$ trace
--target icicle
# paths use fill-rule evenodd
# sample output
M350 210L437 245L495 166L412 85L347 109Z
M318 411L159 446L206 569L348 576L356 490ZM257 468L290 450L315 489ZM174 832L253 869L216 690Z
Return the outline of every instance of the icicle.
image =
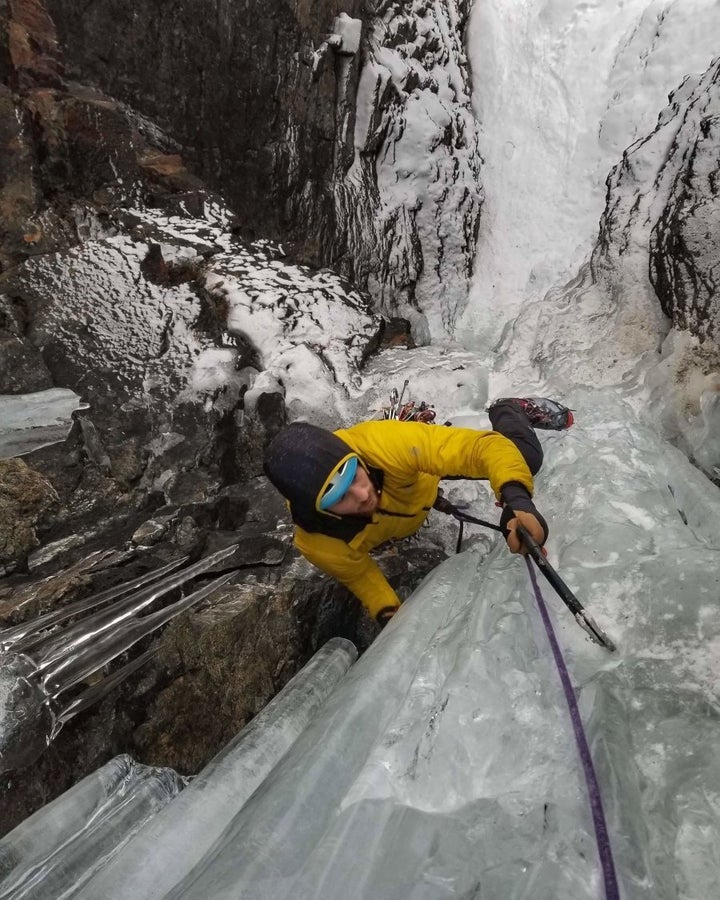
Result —
M74 616L128 593L133 590L158 579L187 562L188 557L184 556L163 567L144 574L133 580L80 600L31 620L4 630L0 630L0 649L5 650L12 646L18 651L24 651L31 648L36 643L45 639L39 633L45 631Z
M126 755L114 759L29 818L0 841L0 900L57 900L71 895L121 848L129 838L183 789L185 780L171 769L156 768L140 765Z
M65 724L77 715L98 702L157 654L157 646L153 646L142 654L92 686L68 703L66 707L56 716L54 729L50 739L54 740L61 728Z
M115 900L128 900L137 898L164 897L204 858L210 848L229 826L245 803L257 790L319 712L357 657L355 645L343 638L333 638L325 644L282 690L192 781L185 791L136 835L113 861L88 883L78 898L111 897Z
M164 594L180 586L234 553L236 548L232 546L218 552L122 601L109 609L98 612L92 616L78 622L56 635L51 635L34 647L33 656L37 659L39 671L44 671L88 643L94 641L107 630L114 630L122 626L123 621L135 615Z
M120 629L105 629L104 633L95 637L88 647L81 651L65 656L44 672L43 685L51 698L55 699L65 690L81 681L108 663L149 634L212 593L215 589L228 582L236 573L232 572L218 578L184 598L159 611L139 619L124 623Z
M47 696L37 682L35 662L27 656L20 654L0 654L0 772L13 770L34 761L46 748L55 723Z
M38 757L65 722L103 697L136 670L149 656L132 661L66 703L58 713L54 702L62 692L84 680L123 653L140 640L201 600L232 577L234 572L227 573L165 608L143 617L137 615L158 598L233 555L236 548L232 546L215 553L187 568L165 577L182 562L177 561L129 583L121 588L114 588L42 617L33 624L8 630L4 636L13 650L0 654L0 771L8 771L28 765ZM63 619L121 596L140 584L147 584L148 580L157 582L64 629L48 635L39 634L41 629L53 626ZM32 652L18 652L19 647Z

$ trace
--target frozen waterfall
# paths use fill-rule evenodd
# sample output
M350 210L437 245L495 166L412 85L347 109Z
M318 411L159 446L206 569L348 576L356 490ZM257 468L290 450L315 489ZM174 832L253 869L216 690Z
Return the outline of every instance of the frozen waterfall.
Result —
M679 451L661 439L645 409L648 395L636 370L601 390L553 376L551 357L542 380L531 359L539 318L529 310L541 304L546 291L573 276L592 251L608 170L635 137L649 132L666 96L689 70L702 71L716 50L720 5L710 0L629 0L620 4L494 0L476 4L471 36L486 193L475 286L458 334L466 349L448 348L431 381L448 417L478 414L488 394L554 392L575 411L576 425L567 433L542 435L547 460L537 480L537 504L550 521L549 559L618 648L613 655L592 643L547 586L541 583L572 680L599 782L622 900L710 900L720 895L720 530L720 491ZM433 900L480 897L490 900L597 900L605 894L588 795L561 686L523 563L495 538L449 560L430 575L367 652L343 675L353 651L344 646L330 690L303 712L290 692L292 728L261 744L251 729L244 740L254 755L237 757L235 745L144 825L141 832L63 887L64 897L338 900ZM0 846L0 893L21 846L17 828ZM457 380L469 347L482 371L476 397ZM565 319L573 318L577 296L568 292ZM32 882L23 897L43 897L41 883ZM589 350L602 366L611 345ZM383 361L373 365L379 389L384 391ZM477 486L466 486L469 500L478 500Z
M498 542L487 558L466 552L436 569L352 670L284 760L230 822L218 840L168 896L280 898L468 897L594 900L603 895L587 797L563 696L529 587L525 566ZM720 841L717 669L719 618L717 595L720 543L713 524L720 518L720 498L680 453L658 442L617 395L573 394L578 429L546 441L547 464L539 486L554 524L551 560L619 645L612 656L589 641L557 599L544 589L575 685L601 785L623 898L711 898L718 875L716 848Z
M590 810L566 707L523 563L498 541L488 554L465 552L443 564L423 584L366 654L353 666L287 752L254 790L226 773L215 784L199 775L197 812L185 805L189 787L80 891L68 896L262 898L468 897L594 900L603 894ZM550 560L619 646L614 655L591 643L556 597L543 588L572 677L600 782L622 897L642 900L714 897L720 836L717 674L720 616L717 604L720 498L688 460L639 423L618 393L579 391L571 395L579 423L569 433L545 437L546 464L538 485L553 525ZM252 765L263 771L262 752Z

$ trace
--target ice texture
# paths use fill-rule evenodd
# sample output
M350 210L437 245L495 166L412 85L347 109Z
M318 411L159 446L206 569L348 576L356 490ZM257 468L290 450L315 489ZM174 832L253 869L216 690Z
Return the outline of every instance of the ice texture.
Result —
M333 693L323 709L192 870L170 893L169 898L429 898L482 896L486 900L594 900L602 895L601 873L586 790L562 691L523 565L499 540L486 558L470 552L454 557L432 573ZM720 632L718 593L720 492L677 451L640 423L617 392L583 390L571 395L578 424L565 435L545 434L546 465L538 480L538 495L551 523L550 560L619 648L614 655L591 643L556 596L542 585L576 692L600 784L623 900L696 900L713 897L720 875L716 848L720 843L720 762L717 757Z
M175 797L188 781L169 769L158 769L136 764L129 756L118 756L21 824L0 841L0 899L53 900L72 897L148 898L165 896L205 853L313 718L357 657L356 647L344 638L333 638L325 644L260 714L204 768L180 797ZM162 808L173 798L178 800L161 813ZM118 866L110 864L119 852Z
M211 847L243 805L316 715L320 707L358 656L353 643L342 638L332 638L262 711L201 772L175 802L146 825L111 864L92 880L78 896L88 898L111 897L115 900L161 898L187 874Z
M30 817L0 841L0 899L5 900L59 900L74 895L76 890L94 871L116 853L137 829L183 789L185 781L171 769L154 768L138 764L127 755L115 758Z
M482 897L486 900L595 900L603 895L602 876L585 782L561 686L523 563L498 538L488 551L459 553L434 571L333 690L352 655L340 640L337 659L314 660L316 683L293 682L192 784L101 869L100 861L77 873L73 892L56 896L132 898L315 898L348 900ZM541 585L567 665L596 769L623 900L710 900L720 882L720 761L715 750L720 740L720 612L718 597L720 492L684 456L643 425L619 391L578 389L569 396L577 422L568 433L542 433L546 458L536 484L536 499L550 523L549 560L619 649L613 654L592 643L546 584Z
M214 579L173 603L143 616L138 614L165 594L185 584L232 555L236 548L231 545L178 572L166 574L176 568L177 562L130 582L121 589L112 589L40 617L33 622L0 631L0 773L28 766L38 757L69 719L104 696L139 667L135 660L100 679L69 700L65 692L99 671L145 637L223 586L235 573L231 572ZM108 605L64 628L54 629L68 615L75 615L104 603ZM130 589L154 580L150 586L124 595Z
M591 251L605 203L605 179L632 142L651 133L670 92L689 74L703 73L718 50L717 35L720 24L720 6L713 0L627 0L621 3L579 2L573 0L533 3L522 0L488 0L474 4L467 39L473 78L473 104L480 122L479 146L484 161L481 176L486 196L469 303L455 334L469 347L484 351L511 335L520 359L527 355L527 337L508 327L517 314L527 315L528 301L541 299L549 288L572 278Z

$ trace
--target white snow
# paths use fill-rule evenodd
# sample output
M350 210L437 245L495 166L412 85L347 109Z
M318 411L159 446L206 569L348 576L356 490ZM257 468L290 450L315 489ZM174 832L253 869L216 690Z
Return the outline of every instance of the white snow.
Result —
M720 5L712 0L626 0L616 3L564 0L536 3L525 0L485 0L474 5L467 42L474 81L473 101L480 127L479 142L484 164L481 174L485 195L473 290L455 336L485 354L499 343L507 326L530 300L541 298L550 287L571 279L592 249L605 200L604 183L609 172L636 138L650 133L670 91L676 89L686 75L703 73L718 50L716 35L720 32Z

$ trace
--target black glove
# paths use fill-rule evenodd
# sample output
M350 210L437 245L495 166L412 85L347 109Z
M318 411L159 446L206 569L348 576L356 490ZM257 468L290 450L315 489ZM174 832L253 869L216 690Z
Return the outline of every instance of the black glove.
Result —
M518 482L509 482L502 487L501 496L504 506L500 521L500 525L503 529L506 541L509 535L508 522L515 517L515 512L528 512L536 518L545 533L541 544L545 543L550 532L546 521L536 508L527 489Z

